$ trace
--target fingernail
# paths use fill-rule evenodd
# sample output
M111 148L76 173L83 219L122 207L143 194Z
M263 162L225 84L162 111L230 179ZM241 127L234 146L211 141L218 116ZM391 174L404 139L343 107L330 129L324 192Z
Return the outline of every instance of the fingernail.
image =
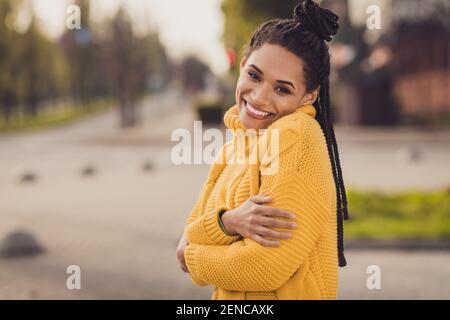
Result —
M295 223L290 224L293 225L291 226L295 228L299 226Z
M295 214L290 214L290 216L291 218L295 218Z

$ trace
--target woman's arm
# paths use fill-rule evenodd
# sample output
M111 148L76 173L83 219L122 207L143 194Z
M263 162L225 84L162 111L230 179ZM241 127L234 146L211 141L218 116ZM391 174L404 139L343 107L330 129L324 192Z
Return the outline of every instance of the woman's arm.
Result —
M319 142L309 142L306 149L301 145L308 142L298 140L279 154L280 167L276 174L261 177L261 186L260 193L268 195L274 199L270 206L287 210L296 214L295 222L300 226L292 231L292 237L281 241L279 248L263 247L251 239L236 242L228 246L221 246L190 244L186 247L185 256L187 266L193 279L218 286L229 290L248 291L260 291L275 290L288 280L306 259L326 225L335 214L328 205L329 201L311 185L311 178L317 179L317 183L322 183L328 186L327 190L332 190L333 180L330 167L323 166L326 162L327 152ZM299 163L309 156L308 162L318 164L309 170L300 170ZM282 132L280 143L282 144L289 140L290 135ZM301 156L307 149L309 154Z
M217 207L208 212L205 213L194 221L187 225L185 230L186 236L190 243L200 244L223 245L228 245L243 238L239 234L235 235L232 235L227 232L222 227L220 223L220 213L230 210L226 207Z
M212 166L209 173L207 181L203 187L201 192L187 220L184 231L185 234L190 243L218 245L227 245L243 238L239 235L232 235L226 232L220 223L219 216L221 212L230 210L232 208L222 207L218 207L214 208L208 212L201 213L201 208L204 207L204 201L206 201L208 196L207 191L212 188L214 182L209 180L209 178L214 171L217 170L218 166L215 162ZM229 144L225 144L221 149L216 160L226 161L225 153Z

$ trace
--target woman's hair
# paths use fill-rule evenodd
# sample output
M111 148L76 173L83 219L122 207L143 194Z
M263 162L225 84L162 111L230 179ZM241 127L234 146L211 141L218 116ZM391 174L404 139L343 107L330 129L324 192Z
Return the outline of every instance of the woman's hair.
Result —
M320 86L318 98L313 104L316 110L316 117L325 135L329 157L331 161L333 176L335 181L337 194L338 256L340 267L346 266L346 262L343 251L343 219L349 219L348 214L346 193L342 176L338 150L332 123L332 116L330 106L329 84L330 66L330 57L326 41L331 41L331 36L336 34L339 27L338 22L338 16L329 10L321 8L314 2L310 0L303 0L294 8L294 16L289 19L274 19L262 24L254 33L244 54L247 58L254 51L266 43L280 45L299 57L304 61L304 71L306 87L306 91L310 92Z

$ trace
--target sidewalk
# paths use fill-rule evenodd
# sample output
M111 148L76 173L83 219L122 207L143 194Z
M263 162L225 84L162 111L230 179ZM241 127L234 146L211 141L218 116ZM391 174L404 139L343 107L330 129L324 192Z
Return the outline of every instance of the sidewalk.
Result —
M450 130L435 130L416 127L418 128L410 127L368 127L346 126L334 125L335 133L338 141L347 142L438 142L450 144Z
M407 239L386 240L374 239L370 240L360 239L345 240L345 248L351 250L362 250L367 251L367 250L398 251L398 250L405 251L415 251L440 252L450 252L450 239L433 240Z

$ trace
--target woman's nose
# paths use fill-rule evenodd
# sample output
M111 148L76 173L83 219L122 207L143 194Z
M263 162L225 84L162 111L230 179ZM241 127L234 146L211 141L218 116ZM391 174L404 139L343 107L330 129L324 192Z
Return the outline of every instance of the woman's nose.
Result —
M252 102L258 106L262 106L269 105L271 100L271 88L270 86L265 84L261 84L261 85L254 89L251 96L252 100Z

